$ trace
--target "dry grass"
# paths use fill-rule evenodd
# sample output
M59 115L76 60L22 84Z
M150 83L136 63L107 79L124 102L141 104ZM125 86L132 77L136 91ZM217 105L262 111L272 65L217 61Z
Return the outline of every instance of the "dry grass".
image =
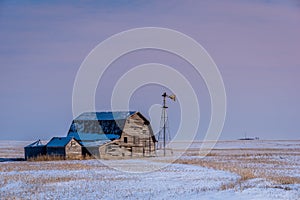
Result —
M300 162L292 162L284 159L285 157L290 156L297 158L300 154L300 149L222 149L214 150L208 154L205 158L201 159L193 156L203 156L200 154L195 149L191 149L184 154L191 157L188 159L178 159L176 163L197 165L209 168L226 171L232 172L240 175L240 180L234 185L242 185L242 183L250 179L258 178L262 178L277 184L287 185L288 184L300 184L300 177L292 177L283 173L296 168L299 169ZM224 185L220 188L226 189L235 187L233 185Z
M32 161L30 162L35 161L55 161L60 160L64 160L66 159L62 156L55 155L51 156L47 155L41 155L36 157L30 158L26 161Z
M237 166L233 164L214 162L208 161L190 160L182 160L180 159L175 162L177 163L184 164L188 164L199 165L204 167L211 168L219 170L227 171L238 174L241 176L241 181L244 181L250 179L256 178L258 176L255 176L254 171L250 169L237 167Z
M267 179L277 182L276 183L285 185L290 184L299 184L300 182L300 178L298 177L282 176L271 176Z
M61 162L61 161L49 161L25 162L14 162L2 163L0 168L0 172L11 172L15 171L19 172L26 171L30 171L51 170L73 170L84 169L89 170L95 168L86 163L77 162L65 160L66 161ZM102 168L106 166L99 165L98 168Z
M30 158L26 161L32 161L30 162L37 161L50 161L67 160L87 160L96 159L94 158L96 157L87 155L79 157L71 157L65 158L64 156L54 155L41 155L36 157Z

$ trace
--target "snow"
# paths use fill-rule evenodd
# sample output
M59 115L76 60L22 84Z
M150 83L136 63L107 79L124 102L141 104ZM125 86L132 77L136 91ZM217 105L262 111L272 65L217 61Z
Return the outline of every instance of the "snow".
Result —
M240 176L228 172L190 165L178 164L169 164L166 168L164 163L160 163L144 160L124 160L106 161L111 165L135 166L160 165L165 168L159 170L147 173L129 173L115 170L107 166L96 160L89 160L87 161L62 161L33 163L33 165L53 165L54 169L56 165L82 164L87 167L85 169L59 170L43 170L5 171L5 166L1 166L0 179L0 199L15 197L25 199L99 199L199 199L294 199L300 199L300 194L299 187L292 185L289 190L272 187L272 184L267 181L259 179L254 179L243 185L247 189L232 188L234 189L223 190L221 186L235 184L238 180ZM7 182L9 179L14 181Z
M130 159L118 160L87 160L28 162L0 162L0 199L187 199L192 200L197 199L234 200L241 199L250 200L257 199L267 200L288 199L295 200L300 199L300 184L279 184L261 177L241 181L239 174L188 164L167 163L168 159L174 160L168 156L167 159L161 158ZM240 159L240 155L249 154L247 163L240 163L246 166L258 169L266 169L275 174L288 175L296 178L300 175L299 141L292 142L288 141L233 141L231 142L220 142L216 145L219 149L215 152L218 156L208 156L201 159L208 162L213 162L217 159L224 159L225 163L231 159L226 155L232 153L233 158ZM16 145L18 149L29 142L1 142L0 155L7 154L8 158L14 155L13 149ZM263 143L268 144L270 149L277 148L282 154L272 150L272 154L254 150L267 147ZM180 159L188 161L202 158L196 156L186 155ZM288 163L285 168L279 169L280 162ZM268 158L267 162L251 162L258 159L262 161ZM284 151L288 148L299 150ZM240 151L242 146L247 150ZM200 145L193 144L195 148ZM7 147L12 151L6 151ZM224 148L229 151L220 150Z
M223 191L216 193L210 192L205 194L199 198L198 196L198 199L203 199L203 200L208 199L214 200L217 199L227 200L225 199L235 200L279 200L277 199L284 200L295 200L300 199L300 196L299 191L286 191L281 189L271 188L251 188L241 191L235 191L233 190ZM192 198L189 199L197 199L192 197Z
M268 149L277 149L296 148L300 149L300 140L234 140L230 141L218 141L216 142L212 141L208 141L204 143L216 143L214 147L214 149L239 149L237 148L248 149L255 148L255 149L259 148ZM200 145L201 147L202 142L200 141L195 141L191 144L190 148L199 148Z
M66 170L37 170L0 172L0 185L7 178L13 179L17 175L16 182L8 182L1 187L0 192L3 198L13 196L25 198L23 194L29 192L33 198L38 199L43 198L47 199L54 196L59 199L71 198L88 199L103 198L108 199L123 198L134 199L138 198L145 199L153 198L157 199L174 198L181 199L187 195L199 193L203 191L218 191L222 185L237 181L238 176L229 172L219 171L191 165L172 164L160 170L148 173L128 173L115 170L102 164L95 160L90 161L79 161L92 168L90 169ZM147 165L151 164L164 166L164 163L153 163L146 160L124 160L120 161L111 161L111 165L117 164L126 166L135 165ZM59 178L62 181L56 182L40 182L39 180L54 180ZM77 161L65 161L65 164L76 163ZM58 162L52 162L53 165L60 163Z

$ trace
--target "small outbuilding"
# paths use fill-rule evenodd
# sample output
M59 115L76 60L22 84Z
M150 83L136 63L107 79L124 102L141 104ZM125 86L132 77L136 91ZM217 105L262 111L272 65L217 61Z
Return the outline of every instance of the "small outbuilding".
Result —
M47 143L46 148L47 155L52 156L58 156L67 159L80 159L82 156L82 146L75 138L71 137L54 137Z
M38 140L34 142L33 143L28 145L24 147L25 156L25 160L31 159L34 158L41 156L46 155L46 145L42 144L41 140Z

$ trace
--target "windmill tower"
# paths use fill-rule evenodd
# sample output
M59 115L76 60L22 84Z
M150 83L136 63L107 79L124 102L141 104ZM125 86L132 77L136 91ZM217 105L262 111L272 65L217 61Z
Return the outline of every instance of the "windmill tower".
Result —
M168 118L167 111L166 98L168 98L174 101L176 101L176 97L173 93L173 95L167 95L165 91L162 95L163 99L162 113L161 116L160 130L158 136L158 149L163 149L164 155L165 157L166 155L166 146L167 144L171 139L169 128Z

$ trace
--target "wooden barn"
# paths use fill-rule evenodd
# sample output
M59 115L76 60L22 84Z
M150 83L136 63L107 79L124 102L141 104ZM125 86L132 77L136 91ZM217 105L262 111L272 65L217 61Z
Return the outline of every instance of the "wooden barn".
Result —
M37 158L35 157L46 155L46 145L42 144L41 140L38 140L36 141L31 144L24 147L25 156L25 160L31 159L33 158Z
M78 159L82 158L82 146L75 138L71 137L54 137L47 143L46 148L47 155L52 156L59 156L66 159Z
M154 156L156 152L155 147L156 140L149 121L139 112L133 111L129 112L87 112L80 115L76 118L73 121L68 134L69 137L73 137L82 143L85 150L96 157L119 156ZM94 150L98 148L97 156L95 153L89 151L89 148ZM96 143L98 145L89 145L92 143Z

